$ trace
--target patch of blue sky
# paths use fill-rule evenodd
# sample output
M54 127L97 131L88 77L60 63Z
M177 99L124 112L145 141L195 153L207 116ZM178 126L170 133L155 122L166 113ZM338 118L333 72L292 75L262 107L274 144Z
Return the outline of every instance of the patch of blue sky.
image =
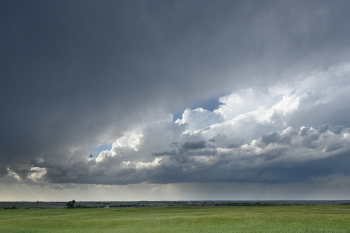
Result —
M104 144L102 145L101 145L97 147L94 148L92 154L94 158L98 157L98 156L102 151L109 150L113 147L112 146L111 144Z

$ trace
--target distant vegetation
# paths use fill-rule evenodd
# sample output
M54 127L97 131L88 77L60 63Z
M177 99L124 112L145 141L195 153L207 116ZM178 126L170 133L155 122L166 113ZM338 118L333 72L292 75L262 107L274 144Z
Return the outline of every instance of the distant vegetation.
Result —
M349 205L350 201L343 200L341 201L327 201L323 200L311 201L302 200L298 201L216 201L212 200L200 201L133 201L100 201L80 202L74 200L67 202L44 202L40 201L34 202L0 202L0 209L38 209L61 208L103 208L106 204L111 208L131 208L154 207L181 207L198 206L207 207L242 206L312 206L335 205Z

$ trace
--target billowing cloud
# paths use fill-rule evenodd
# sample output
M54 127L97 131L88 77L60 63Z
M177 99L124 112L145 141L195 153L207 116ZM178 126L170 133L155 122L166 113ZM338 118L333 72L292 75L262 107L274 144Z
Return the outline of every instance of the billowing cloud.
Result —
M337 117L333 123L327 114L317 115L312 112L322 108L324 112L333 111L333 115L340 111L348 110L347 106L350 66L345 64L320 73L311 75L286 87L275 85L263 91L250 88L220 98L222 105L212 112L201 109L185 110L182 119L174 121L171 115L161 114L156 118L138 125L127 131L112 144L112 149L101 152L96 158L79 159L66 162L64 166L45 160L35 162L36 168L24 167L15 167L11 170L12 174L18 174L18 178L27 178L35 181L39 179L54 183L122 184L153 183L211 182L257 182L266 183L311 182L319 177L332 176L339 174L348 175L347 163L350 157L350 128L347 124L332 125L339 122ZM313 114L314 124L304 124L304 118L300 117L307 113ZM253 106L246 106L240 102L256 102L260 104ZM29 168L32 173L27 177L21 177ZM192 113L197 119L192 125ZM213 114L218 121L213 121Z

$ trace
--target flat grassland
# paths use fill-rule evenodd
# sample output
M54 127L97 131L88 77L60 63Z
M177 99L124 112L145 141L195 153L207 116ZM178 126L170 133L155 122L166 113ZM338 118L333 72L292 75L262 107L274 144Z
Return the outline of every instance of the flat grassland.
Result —
M228 207L164 207L150 208L117 208L103 209L99 208L53 209L4 209L0 210L0 232L121 232L350 232L350 206L344 205L342 206L262 206Z

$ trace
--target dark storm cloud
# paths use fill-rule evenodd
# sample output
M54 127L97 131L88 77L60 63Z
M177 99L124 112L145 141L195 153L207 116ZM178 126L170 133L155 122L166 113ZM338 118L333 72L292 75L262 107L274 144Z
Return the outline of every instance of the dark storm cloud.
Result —
M180 147L184 150L193 150L202 149L206 148L206 142L204 141L199 141L195 142L187 142L185 143Z
M2 1L0 13L0 62L1 66L0 105L1 109L0 122L0 176L5 176L10 169L23 178L31 173L31 167L35 166L47 169L46 177L49 182L116 183L122 184L140 182L145 174L132 168L114 172L108 164L94 165L85 161L90 149L106 141L111 142L134 124L147 121L161 112L173 112L218 94L249 86L265 86L278 81L287 81L299 72L329 67L349 59L349 1L179 1ZM144 170L150 176L149 182L170 182L175 179L172 175L178 175L178 182L189 180L181 168L163 164L157 171ZM210 171L205 167L195 168L206 172L212 181L219 175L221 180L230 180L231 175L224 174L226 170L214 169ZM288 138L283 139L270 135L260 142L266 144L288 142ZM187 170L194 181L200 181L200 173L196 174L197 170ZM317 137L311 135L304 144L312 146ZM195 159L183 157L182 163L189 163ZM182 149L201 148L189 144ZM346 124L344 117L339 120L339 124ZM334 145L329 150L337 150L338 146ZM109 170L117 179L108 176ZM168 177L162 181L160 176Z
M261 140L260 140L264 147L272 143L287 144L289 144L291 141L293 136L298 134L298 132L294 130L285 135L282 135L277 132L275 132L267 134L262 135Z

